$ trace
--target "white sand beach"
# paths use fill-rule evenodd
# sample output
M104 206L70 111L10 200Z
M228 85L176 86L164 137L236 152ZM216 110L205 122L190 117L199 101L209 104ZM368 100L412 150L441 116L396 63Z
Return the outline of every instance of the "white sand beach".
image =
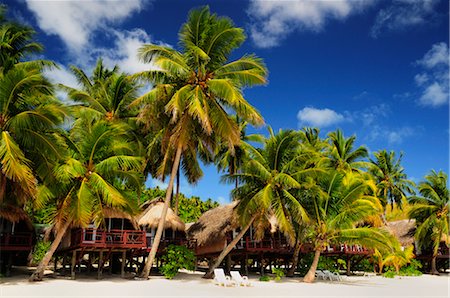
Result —
M102 280L98 280L93 276L80 276L75 280L66 279L61 277L57 278L46 278L43 282L35 283L29 283L24 275L2 279L0 297L449 297L449 276L435 276L425 275L418 277L398 277L391 279L380 277L361 277L355 276L347 277L341 282L318 281L312 284L300 283L298 278L285 278L280 282L260 282L254 277L250 277L253 287L232 287L226 288L215 285L212 280L206 280L201 278L202 273L197 273L181 273L173 280L167 280L162 277L154 277L150 280L128 280L113 276L107 276Z

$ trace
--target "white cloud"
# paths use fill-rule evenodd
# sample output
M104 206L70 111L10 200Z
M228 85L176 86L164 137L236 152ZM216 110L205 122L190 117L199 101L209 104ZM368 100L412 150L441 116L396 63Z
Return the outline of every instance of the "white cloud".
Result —
M299 125L308 125L316 127L325 127L340 123L346 120L344 116L338 113L333 110L327 108L323 109L317 109L313 107L306 107L301 110L297 113L297 118L299 122Z
M145 0L138 0L116 1L112 0L82 1L73 1L69 0L57 1L46 1L26 0L27 7L35 14L39 27L48 34L56 35L61 38L71 51L76 52L82 52L91 40L92 33L102 27L106 27L112 24L122 21L128 17L134 12L141 10L147 1Z
M388 145L397 145L403 143L405 139L413 136L417 134L421 134L424 128L418 127L413 128L409 126L405 126L397 128L389 127L391 128L381 125L373 125L370 130L369 134L365 138L370 141L384 141L388 143Z
M435 107L441 106L449 102L449 48L447 44L442 42L433 45L430 50L426 53L422 59L416 61L416 64L421 67L423 72L419 73L414 77L416 85L421 89L421 94L419 101L420 105Z
M396 31L403 30L415 26L423 25L432 21L435 16L435 7L439 0L395 0L387 7L379 11L376 17L375 22L371 30L371 36L375 38L385 31Z
M62 84L73 88L77 88L78 87L78 83L76 78L69 69L62 65L59 65L58 68L50 69L44 71L45 76L54 84Z
M363 125L366 126L371 126L372 124L377 122L380 118L384 118L388 116L390 114L391 110L389 105L382 103L384 104L374 105L369 107L361 111L359 111L355 112L352 118L355 119L359 119L361 120Z
M256 45L263 48L267 48L277 46L287 35L296 30L305 30L318 31L322 29L329 19L343 20L352 14L359 12L374 2L373 0L366 0L362 1L354 0L312 1L308 0L293 0L287 1L273 0L269 1L265 0L251 0L248 13L253 20L250 31L252 38Z
M114 30L113 34L115 38L114 47L109 49L101 48L96 51L103 57L105 64L111 67L118 65L122 71L129 73L134 73L154 68L150 64L144 63L138 59L138 49L144 44L151 43L151 38L144 30L137 28L130 31L122 31Z

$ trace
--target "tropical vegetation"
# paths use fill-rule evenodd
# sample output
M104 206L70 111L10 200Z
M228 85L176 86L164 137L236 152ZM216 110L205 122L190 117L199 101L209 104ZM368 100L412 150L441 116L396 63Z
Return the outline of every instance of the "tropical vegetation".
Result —
M253 224L257 240L262 238L271 218L275 218L279 229L294 248L293 264L287 274L291 276L298 267L300 247L304 243L310 244L314 252L307 265L301 263L305 282L312 282L323 251L328 246L342 243L360 245L373 249L372 262L392 275L420 268L413 259L413 247L402 248L396 239L380 226L386 223L388 208L417 222L416 238L422 251L430 251L432 255L431 271L437 273L436 258L442 244L449 246L449 195L447 173L432 170L417 186L408 178L402 165L402 154L397 157L394 151L381 150L370 156L367 147L357 145L356 136L346 137L339 129L322 138L319 129L306 127L301 130L280 130L276 133L269 127L266 136L245 134L249 125L260 126L264 124L263 116L244 98L244 88L267 84L268 71L262 59L251 53L235 59L234 53L246 39L243 29L235 26L231 19L211 13L208 7L192 10L179 32L179 46L175 48L157 44L144 44L137 53L142 61L149 63L149 70L134 74L124 73L117 67L108 68L100 58L91 74L76 66L70 68L80 84L77 88L50 84L43 71L57 66L52 61L31 59L43 51L42 45L35 41L33 29L5 19L5 8L0 9L0 207L11 206L27 209L36 221L50 223L56 232L51 245L41 243L36 247L35 260L41 262L30 280L42 280L44 271L65 234L72 227L86 227L93 222L98 226L105 226L105 209L114 209L132 215L137 213L141 204L156 198L164 197L164 207L153 244L141 274L145 279L149 276L161 238L168 209L171 205L185 222L196 221L204 212L217 206L212 200L204 201L197 197L188 198L180 192L181 175L193 185L203 177L201 164L215 164L223 174L223 182L233 184L232 198L237 204L236 210L241 230L223 250L207 274L211 276L213 269L219 265ZM171 246L167 251L162 272L171 279L181 268L192 269L193 254L184 248ZM150 177L169 182L166 189L145 189L145 180ZM56 90L65 91L69 99L63 102L56 97ZM150 83L153 89L142 95L141 86ZM286 273L278 269L273 272L280 277Z

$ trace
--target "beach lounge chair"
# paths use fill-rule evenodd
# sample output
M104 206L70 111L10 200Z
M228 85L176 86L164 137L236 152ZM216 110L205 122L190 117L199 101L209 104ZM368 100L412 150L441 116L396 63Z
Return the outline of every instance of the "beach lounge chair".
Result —
M318 279L321 278L319 279L326 280L324 279L328 278L324 273L322 270L318 269L317 271L316 269L316 274L315 274Z
M231 277L234 282L238 285L243 286L251 286L251 284L249 281L247 276L241 276L239 272L237 271L230 271Z
M229 276L226 276L223 270L224 269L214 269L214 280L215 284L219 285L228 286L234 286L234 282L231 280Z
M331 272L327 270L325 270L323 271L326 276L326 277L330 279L330 281L336 280L337 281L342 281L342 279L339 273L335 272Z

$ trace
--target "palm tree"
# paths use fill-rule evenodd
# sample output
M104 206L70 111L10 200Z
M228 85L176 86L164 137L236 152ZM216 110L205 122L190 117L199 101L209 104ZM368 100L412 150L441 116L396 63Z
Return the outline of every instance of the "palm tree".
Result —
M304 282L313 282L315 278L315 274L321 252L325 247L331 243L357 243L371 247L378 246L385 246L386 238L384 233L380 230L372 228L357 226L367 217L378 213L383 210L378 198L366 194L370 185L367 181L355 174L347 173L344 177L344 174L337 171L329 171L326 173L318 176L316 184L312 183L309 188L309 200L301 203L307 208L311 220L309 226L310 231L309 238L312 242L314 249L314 258L311 266L308 272L303 279Z
M143 166L143 161L141 157L134 155L135 149L124 131L120 128L104 121L99 121L85 127L81 130L73 129L70 138L67 138L68 148L68 155L64 157L64 162L57 166L54 170L57 182L41 189L40 195L42 200L55 199L58 207L54 219L57 229L57 235L46 254L30 278L31 281L42 280L44 270L57 248L62 238L69 227L85 227L94 220L98 224L104 220L102 211L105 206L117 208L132 214L136 209L126 189L130 187L137 189L143 182L141 173Z
M442 240L443 235L447 236L449 232L449 199L448 178L447 174L442 171L437 172L432 170L430 174L425 177L425 181L420 182L418 186L419 196L413 196L409 201L414 204L409 213L409 218L415 218L417 223L417 228L415 236L421 246L429 248L425 246L431 242L432 248L432 252L431 273L438 274L436 266L436 259L438 252L439 246ZM444 238L448 241L448 237Z
M240 143L230 148L227 144L219 144L217 151L215 155L215 163L217 166L219 171L228 172L229 175L237 174L240 170L242 166L246 161L248 157L248 146L250 146L248 142L255 142L262 143L264 138L260 135L255 134L253 135L247 135L246 132L247 122L239 122L238 118L235 119L239 127L240 133ZM239 181L237 178L234 182L235 186L235 190L239 186Z
M76 77L81 89L64 86L60 86L68 93L70 99L77 103L83 104L77 107L77 121L81 121L87 118L90 120L97 120L104 119L111 122L131 125L133 120L135 120L138 113L138 110L129 106L138 96L138 90L141 86L131 79L124 73L119 73L119 69L117 66L110 70L103 65L102 59L98 59L96 66L90 78L82 69L72 66L71 71ZM80 114L84 117L79 116Z
M414 183L407 179L407 175L404 173L404 169L401 165L402 153L398 159L396 159L394 151L388 152L385 149L374 153L375 160L370 160L371 164L369 171L376 181L378 190L378 196L382 201L385 212L387 204L391 204L392 209L395 202L401 207L402 201L406 199L408 193L414 193L413 186L414 188Z
M3 6L0 9L0 73L5 74L17 64L23 61L28 55L41 53L43 49L41 44L32 41L35 31L30 27L4 20L4 14L6 10ZM33 61L28 61L36 64L47 65L53 63L43 60L37 60Z
M232 180L238 178L243 184L233 191L234 196L239 202L237 206L237 212L243 227L238 235L224 249L205 277L211 277L213 270L219 266L225 257L230 252L255 221L254 227L263 228L267 226L268 217L275 215L280 229L293 242L296 237L292 222L302 222L308 220L307 214L300 203L293 195L293 191L301 186L294 177L302 172L294 164L298 156L299 142L299 133L290 130L282 131L275 135L270 127L269 130L270 136L265 140L263 149L257 149L249 146L249 160L243 165L241 173L223 176L225 180ZM256 236L263 237L264 229L257 229Z
M259 113L244 99L241 88L266 83L267 70L261 60L253 55L243 57L235 61L228 62L231 52L240 46L245 39L242 28L236 28L230 19L211 14L208 7L190 12L187 22L183 25L179 34L180 38L181 52L165 46L149 44L140 48L140 58L146 62L153 62L158 69L141 73L139 77L147 79L156 87L140 99L142 103L160 108L157 115L166 114L170 120L170 126L165 129L168 144L165 157L173 160L164 208L151 251L142 275L148 277L162 234L166 212L169 206L174 181L183 152L189 149L198 152L192 145L192 138L197 139L194 143L197 147L201 144L205 151L213 152L214 140L221 139L231 147L239 143L239 129L226 110L233 110L240 118L252 124L262 124L263 120Z
M362 168L368 168L368 162L362 160L368 156L368 152L365 147L361 146L355 149L354 145L356 138L354 135L346 139L341 130L336 130L338 131L332 132L328 135L330 139L331 145L329 149L329 155L332 167L339 171L354 172L360 172Z
M66 115L65 109L53 96L53 87L42 74L43 66L53 64L48 61L21 61L26 55L41 50L41 45L31 41L34 31L30 28L6 22L0 24L0 163L0 204L6 203L23 206L24 202L35 197L37 182L45 178L51 171L51 163L59 157L61 148L56 145L56 129L63 121ZM10 193L7 198L15 202L4 202L6 193Z

